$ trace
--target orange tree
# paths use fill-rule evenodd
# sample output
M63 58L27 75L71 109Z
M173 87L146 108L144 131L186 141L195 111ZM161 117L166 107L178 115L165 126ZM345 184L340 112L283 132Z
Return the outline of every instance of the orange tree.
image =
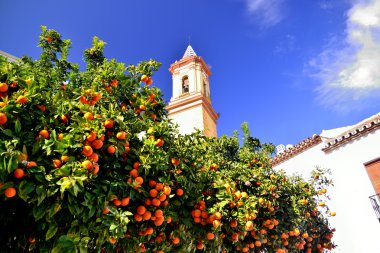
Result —
M0 252L239 252L322 252L333 248L332 238L333 232L326 217L333 216L322 201L328 181L320 170L315 173L310 182L273 170L270 165L270 158L274 146L261 143L250 135L247 126L243 124L244 144L240 145L237 137L206 138L200 133L182 136L166 117L165 104L160 90L152 86L152 75L160 65L152 60L128 66L103 57L104 42L94 37L92 47L84 51L86 69L82 71L67 60L70 41L61 39L58 32L43 27L38 45L43 49L40 58L34 61L25 57L14 64L0 57L0 207L0 219L2 226L0 233Z

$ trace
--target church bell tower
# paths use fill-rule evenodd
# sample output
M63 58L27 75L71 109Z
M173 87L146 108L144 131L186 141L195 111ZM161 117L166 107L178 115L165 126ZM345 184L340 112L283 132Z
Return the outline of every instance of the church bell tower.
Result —
M172 97L166 108L168 112L168 117L179 125L179 130L181 134L188 134L194 132L196 128L202 131L206 137L217 137L217 131L216 127L217 123L218 115L214 110L211 104L209 78L211 74L210 69L201 57L196 55L192 47L189 45L186 50L184 55L181 60L177 61L170 66L169 70L172 75Z

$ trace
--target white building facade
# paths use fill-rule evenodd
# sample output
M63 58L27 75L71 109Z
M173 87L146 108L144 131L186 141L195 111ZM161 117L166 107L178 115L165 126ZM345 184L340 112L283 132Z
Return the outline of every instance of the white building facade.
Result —
M273 158L272 163L275 169L283 170L289 173L296 173L302 175L305 179L310 177L310 172L317 167L330 169L332 173L331 177L335 186L328 190L331 200L328 204L331 210L337 212L336 216L330 219L332 226L336 228L333 240L339 246L332 252L347 253L380 253L380 235L379 208L376 213L372 204L380 203L377 196L370 198L369 197L380 193L380 113L354 125L326 131L322 131L321 135L315 135L284 151Z

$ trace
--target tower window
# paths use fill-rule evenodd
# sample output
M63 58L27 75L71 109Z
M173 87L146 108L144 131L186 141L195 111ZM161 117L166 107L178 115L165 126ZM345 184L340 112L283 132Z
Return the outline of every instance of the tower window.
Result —
M182 91L183 95L184 93L188 93L189 91L189 83L188 76L184 76L182 79Z
M209 95L206 83L204 81L203 84L203 92L206 97L209 97Z

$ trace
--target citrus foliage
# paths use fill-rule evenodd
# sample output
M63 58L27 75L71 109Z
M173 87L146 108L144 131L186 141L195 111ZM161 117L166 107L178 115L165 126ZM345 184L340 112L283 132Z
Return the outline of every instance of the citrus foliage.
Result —
M167 118L164 109L165 105L160 90L151 86L153 73L161 65L152 60L125 67L122 63L106 59L103 54L104 42L94 38L92 47L83 54L88 67L83 71L67 60L70 41L62 39L57 32L43 27L39 45L43 50L39 60L33 61L25 57L19 63L10 63L4 58L0 58L0 108L0 183L1 204L0 219L3 226L0 232L1 252L10 252L182 252L321 252L334 246L331 242L332 230L317 206L324 191L324 184L329 182L324 177L315 175L310 183L273 170L270 165L271 145L263 144L250 136L245 125L244 143L241 148L237 137L206 138L199 133L181 136Z

